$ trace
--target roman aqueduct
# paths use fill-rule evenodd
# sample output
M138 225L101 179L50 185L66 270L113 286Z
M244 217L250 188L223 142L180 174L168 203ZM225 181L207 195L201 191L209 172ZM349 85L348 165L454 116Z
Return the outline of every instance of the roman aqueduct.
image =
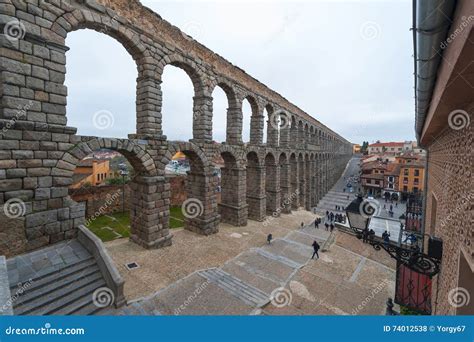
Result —
M186 228L194 232L207 235L217 232L219 222L226 222L237 226L246 225L248 219L262 221L269 215L281 215L301 207L310 210L338 179L352 153L351 144L343 138L284 98L167 22L135 0L0 0L1 49L0 174L0 205L12 199L21 199L26 207L20 217L0 217L0 255L12 255L75 237L79 225L84 224L84 207L68 198L68 187L72 182L73 171L80 160L99 148L107 148L123 153L138 173L131 183L131 240L148 249L170 245L172 236L169 230L169 206L170 188L165 176L165 167L175 153L180 150L189 158L191 166L186 185L188 196L200 204L198 215L186 220ZM80 29L91 29L113 37L123 45L136 62L138 73L136 88L136 132L123 139L76 135L76 128L67 126L67 89L64 85L66 70L67 33ZM167 64L183 69L190 76L194 87L193 108L193 138L188 142L169 141L162 133L160 76ZM228 99L226 141L220 145L212 140L213 89L222 87ZM246 98L252 105L250 144L242 143L242 103ZM221 155L226 165L222 170L222 203L217 203L215 190L218 180L211 163L216 155ZM267 142L263 143L264 120L267 120ZM269 115L264 117L264 108Z

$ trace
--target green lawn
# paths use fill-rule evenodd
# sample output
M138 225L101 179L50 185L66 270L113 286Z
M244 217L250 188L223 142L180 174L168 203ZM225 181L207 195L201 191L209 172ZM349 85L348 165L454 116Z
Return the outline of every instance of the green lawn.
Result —
M124 213L117 213L106 215L100 216L91 221L87 227L103 241L108 241L123 237L129 237L130 233L130 220L129 213L128 211Z
M130 220L129 211L122 213L117 213L100 216L90 222L87 227L104 242L113 240L119 238L130 236ZM170 212L170 227L171 229L184 227L184 218L180 206L176 207L171 207Z
M181 207L179 206L174 206L170 208L170 228L172 229L176 228L180 228L184 226L184 218Z

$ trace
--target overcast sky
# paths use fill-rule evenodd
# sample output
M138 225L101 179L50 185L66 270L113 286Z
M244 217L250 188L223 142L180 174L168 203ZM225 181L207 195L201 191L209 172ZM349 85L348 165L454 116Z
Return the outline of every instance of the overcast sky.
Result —
M166 1L142 0L144 4L212 50L224 57L295 104L350 141L360 143L364 140L414 140L413 61L412 57L411 0L383 1L264 1ZM135 132L135 89L137 73L135 63L122 46L112 38L90 30L82 30L68 34L67 45L72 49L67 53L68 125L78 127L78 134L114 137L123 137ZM167 65L163 77L163 129L168 138L174 140L188 140L192 134L192 83L184 71ZM214 92L213 136L216 141L225 140L225 121L226 99L224 93L219 89ZM244 107L244 141L248 141L250 107L247 103Z

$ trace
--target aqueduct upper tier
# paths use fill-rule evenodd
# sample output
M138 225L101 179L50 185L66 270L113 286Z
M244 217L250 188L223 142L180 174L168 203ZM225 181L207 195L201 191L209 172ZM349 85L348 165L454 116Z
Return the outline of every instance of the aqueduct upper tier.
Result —
M169 206L170 188L165 175L165 166L175 152L182 151L189 159L192 166L187 178L187 196L199 204L198 215L187 218L186 228L201 234L213 234L221 221L244 226L248 219L263 221L266 215L280 215L302 206L309 210L335 182L343 170L352 152L350 143L274 91L196 41L135 0L0 0L1 43L0 180L0 205L17 198L25 204L21 215L0 215L0 254L13 255L76 236L78 225L84 224L84 207L69 198L68 191L74 169L81 159L101 147L116 150L125 155L138 173L131 183L131 239L148 249L171 244L169 228ZM92 29L114 38L124 46L136 63L138 73L136 99L136 132L131 132L128 139L83 136L77 135L76 128L67 126L67 89L64 84L66 72L66 38L69 33L81 29ZM162 107L161 76L166 65L172 65L182 69L190 76L194 87L193 108L193 138L188 142L169 142L162 132ZM222 145L212 141L212 94L215 87L222 87L228 99L226 140ZM242 103L245 99L251 103L252 111L249 144L242 143ZM222 194L221 203L217 203L215 190L218 179L211 162L218 154L226 162L221 174ZM267 121L267 142L263 144L264 122Z

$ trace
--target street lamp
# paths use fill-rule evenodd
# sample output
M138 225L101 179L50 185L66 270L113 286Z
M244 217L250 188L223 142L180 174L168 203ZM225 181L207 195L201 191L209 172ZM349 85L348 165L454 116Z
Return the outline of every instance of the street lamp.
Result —
M376 250L384 249L391 257L416 272L432 277L438 273L440 269L441 259L441 254L438 252L440 248L440 240L435 238L430 237L430 246L432 241L436 241L436 248L433 248L433 253L423 254L418 245L408 248L403 247L399 244L394 243L391 241L384 241L378 237L373 236L368 242ZM359 194L358 197L350 203L346 210L350 228L356 233L357 238L361 239L364 234L368 234L368 230L371 218L377 211L374 203L366 200Z

